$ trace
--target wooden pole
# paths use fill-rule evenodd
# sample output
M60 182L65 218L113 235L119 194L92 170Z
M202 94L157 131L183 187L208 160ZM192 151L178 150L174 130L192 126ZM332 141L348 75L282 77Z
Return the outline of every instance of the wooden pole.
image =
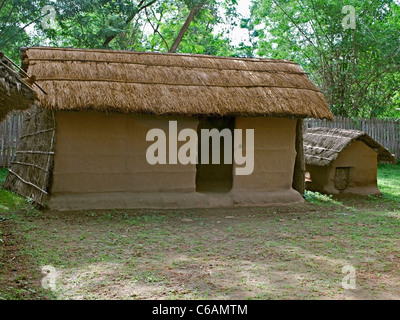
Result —
M22 74L33 82L33 84L37 86L43 93L47 95L47 93L40 85L36 83L35 79L34 79L30 76L19 66L15 63L8 57L2 52L0 52L0 57L4 57L5 58L19 70ZM6 64L1 61L0 61L8 70L18 75L18 73L14 70L13 69L8 67ZM29 84L28 86L24 81L21 82L30 88Z
M305 190L305 163L303 145L303 119L297 119L296 130L296 135L295 148L297 153L296 156L294 171L292 187L301 194L304 194Z

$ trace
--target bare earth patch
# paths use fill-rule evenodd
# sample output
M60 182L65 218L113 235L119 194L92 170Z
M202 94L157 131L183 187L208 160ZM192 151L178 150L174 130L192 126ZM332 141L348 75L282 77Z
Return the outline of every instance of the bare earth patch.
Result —
M0 232L1 230L0 239L0 300L5 299L23 299L23 300L39 298L44 299L48 298L46 294L41 288L40 277L38 277L37 270L29 264L29 258L24 254L23 243L15 234L17 226L12 220L5 219L5 216L0 216Z
M306 204L292 207L178 210L153 210L56 212L35 210L28 201L0 188L0 299L238 299L400 299L400 166L381 165L378 174L379 187L383 193L383 197L367 197L336 199L316 193L305 192ZM55 267L56 291L42 289L42 267L49 265ZM344 266L355 267L356 290L342 288L342 281L345 276L341 271ZM0 182L5 179L6 170L0 170Z
M359 210L350 203L328 205L306 204L299 207L177 210L154 210L63 212L44 212L29 220L21 219L19 223L27 240L29 254L36 262L35 269L40 281L40 266L53 265L57 271L55 298L62 299L400 299L400 276L399 272L400 254L400 211L389 206L379 208L374 201L364 201ZM356 272L356 290L346 290L342 288L342 268L347 265L355 266Z

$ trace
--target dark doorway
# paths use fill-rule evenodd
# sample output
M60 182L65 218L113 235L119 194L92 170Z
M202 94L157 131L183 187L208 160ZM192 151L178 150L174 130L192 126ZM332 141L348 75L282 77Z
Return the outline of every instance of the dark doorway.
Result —
M231 190L233 182L233 142L234 118L218 117L213 117L209 118L199 118L198 135L198 160L196 178L196 191L201 192L218 192L223 193L228 192ZM229 129L231 134L232 140L231 148L232 148L232 164L225 164L224 153L224 138L220 138L220 164L212 164L212 138L209 139L209 164L201 164L201 147L202 143L201 130L204 129L216 129L221 132L224 129Z

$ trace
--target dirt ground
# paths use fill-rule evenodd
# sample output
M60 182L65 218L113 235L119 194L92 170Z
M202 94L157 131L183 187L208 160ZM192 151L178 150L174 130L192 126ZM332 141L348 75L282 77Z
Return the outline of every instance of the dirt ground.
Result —
M365 214L352 207L332 207L321 210L320 206L305 204L300 208L257 208L169 211L95 212L44 212L37 216L19 221L26 240L22 254L27 255L33 264L29 273L17 281L23 286L29 277L33 285L38 285L43 275L40 268L47 264L56 268L56 291L47 293L53 298L60 299L400 299L400 241L398 237L400 228L399 212L388 211L384 220L379 212ZM356 273L356 290L342 289L342 268L347 265L354 266ZM19 274L18 264L21 252L10 245L7 256L15 256L13 263L14 273Z
M179 210L151 210L58 212L33 210L28 204L19 204L12 208L13 198L0 215L0 246L0 299L400 299L400 196L398 182L390 180L385 186L381 187L385 192L382 198L335 199L315 193L306 193L307 202L300 206L290 207ZM54 266L55 291L41 288L43 266ZM346 265L355 271L355 283L346 280L344 284L355 284L353 288L343 287L343 280L349 274L341 272Z
M1 244L2 244L0 252L0 300L7 299L37 299L35 298L47 299L46 291L42 290L38 275L37 268L31 268L27 258L24 254L23 241L16 236L15 231L17 225L12 221L1 220Z

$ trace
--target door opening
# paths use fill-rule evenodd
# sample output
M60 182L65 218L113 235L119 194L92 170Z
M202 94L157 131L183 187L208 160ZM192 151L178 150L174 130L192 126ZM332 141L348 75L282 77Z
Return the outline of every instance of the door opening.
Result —
M211 117L207 118L199 118L198 135L199 139L198 148L198 155L199 163L196 167L197 170L196 175L196 192L218 192L223 193L228 192L231 190L233 182L233 158L230 164L225 164L224 151L225 138L220 138L220 164L212 164L212 138L209 139L209 164L201 164L201 146L202 142L201 133L201 129L216 129L220 131L224 129L229 129L231 133L232 141L231 147L233 156L233 142L234 118L220 117Z

